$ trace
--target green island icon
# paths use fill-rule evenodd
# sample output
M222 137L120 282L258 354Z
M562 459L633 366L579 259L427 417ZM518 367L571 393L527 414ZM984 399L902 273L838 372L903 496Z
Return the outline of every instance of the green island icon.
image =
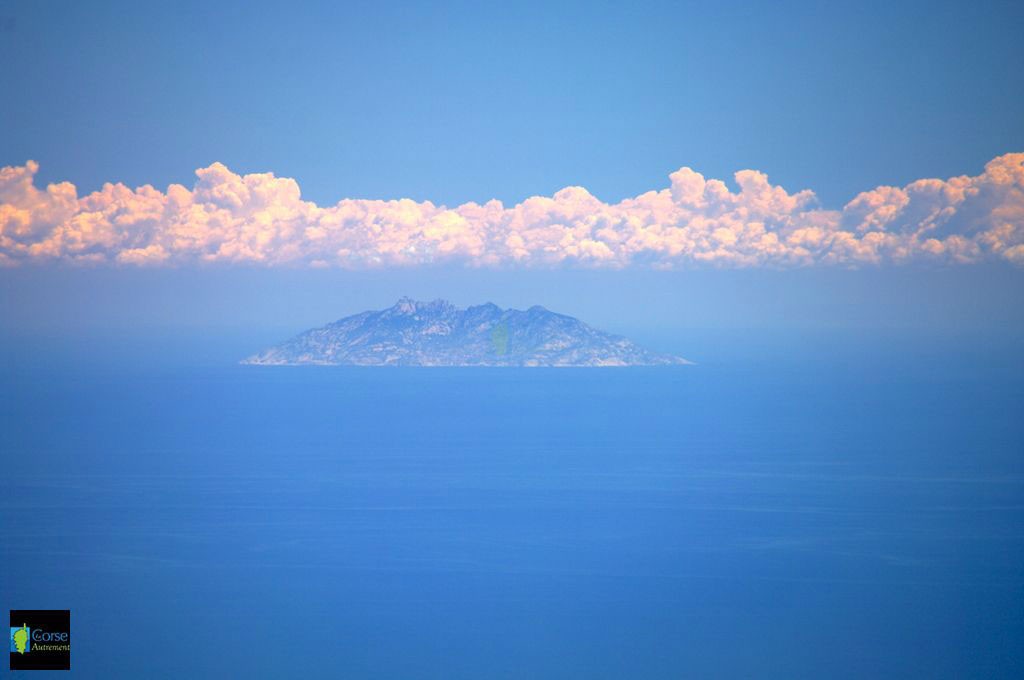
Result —
M22 627L12 631L12 639L16 649L19 654L24 654L28 646L29 634L29 630L24 622Z

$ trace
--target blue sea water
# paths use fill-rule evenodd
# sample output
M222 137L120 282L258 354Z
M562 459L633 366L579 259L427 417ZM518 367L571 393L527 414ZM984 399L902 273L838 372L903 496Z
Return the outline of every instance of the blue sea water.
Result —
M71 608L74 675L83 677L624 678L736 677L749 678L1007 678L1024 676L1024 391L1019 363L972 358L944 362L907 351L898 357L814 357L778 362L724 362L669 369L386 369L264 368L229 365L47 366L44 362L4 369L0 442L0 608Z

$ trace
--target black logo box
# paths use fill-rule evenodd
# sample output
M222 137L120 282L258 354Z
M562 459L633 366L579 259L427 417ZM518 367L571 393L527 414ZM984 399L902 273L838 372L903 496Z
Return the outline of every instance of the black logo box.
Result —
M70 670L70 610L10 610L10 628L26 626L30 629L53 633L68 633L68 643L45 642L37 644L67 644L69 650L37 650L35 641L31 641L28 653L21 654L11 651L10 656L10 670Z

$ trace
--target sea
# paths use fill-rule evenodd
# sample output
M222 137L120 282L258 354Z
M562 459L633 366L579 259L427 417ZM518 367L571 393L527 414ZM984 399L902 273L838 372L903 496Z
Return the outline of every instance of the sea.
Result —
M51 361L42 349L23 362L8 352L0 385L0 609L70 609L72 677L101 678L1017 678L1024 675L1024 375L1017 347L989 351L956 339L855 342L837 335L753 352L759 340L745 335L720 351L709 341L693 367L562 369L255 367L183 353L157 361Z

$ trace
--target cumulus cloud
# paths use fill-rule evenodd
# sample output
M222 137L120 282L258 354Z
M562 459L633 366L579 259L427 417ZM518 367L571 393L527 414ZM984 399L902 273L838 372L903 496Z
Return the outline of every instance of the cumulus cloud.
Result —
M165 190L110 184L82 198L68 181L38 189L33 182L37 163L0 169L0 265L54 261L150 266L195 263L235 263L356 268L456 262L472 266L569 266L679 268L698 265L748 266L857 265L927 260L962 264L996 259L1024 265L1024 152L994 158L979 176L917 180L904 187L883 186L861 193L840 210L824 210L811 190L789 193L760 172L745 169L735 174L736 191L687 167L669 175L670 186L609 205L580 187L567 187L550 196L534 196L510 208L495 200L450 208L429 202L346 199L326 208L302 199L297 181L267 173L238 175L219 163L198 170L192 189L174 183Z

